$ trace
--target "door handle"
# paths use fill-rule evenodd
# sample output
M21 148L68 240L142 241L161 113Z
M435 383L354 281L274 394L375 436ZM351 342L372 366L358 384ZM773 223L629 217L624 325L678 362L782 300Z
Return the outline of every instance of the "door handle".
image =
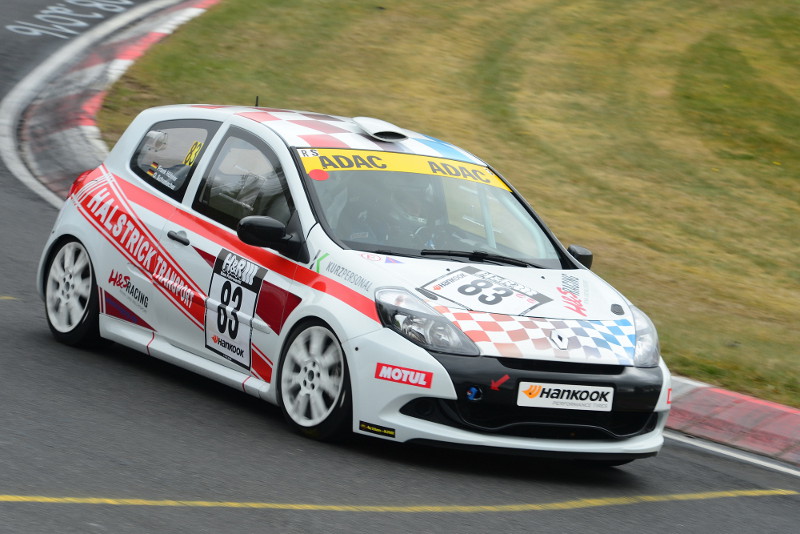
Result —
M167 236L171 239L181 244L186 246L190 245L190 241L186 235L184 231L176 232L171 230L167 232Z

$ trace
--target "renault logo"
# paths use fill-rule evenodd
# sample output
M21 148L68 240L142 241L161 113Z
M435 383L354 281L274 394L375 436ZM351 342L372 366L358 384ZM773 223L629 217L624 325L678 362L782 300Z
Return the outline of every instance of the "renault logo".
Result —
M562 350L566 350L568 346L569 341L567 337L554 330L550 333L550 340L553 345L558 349Z

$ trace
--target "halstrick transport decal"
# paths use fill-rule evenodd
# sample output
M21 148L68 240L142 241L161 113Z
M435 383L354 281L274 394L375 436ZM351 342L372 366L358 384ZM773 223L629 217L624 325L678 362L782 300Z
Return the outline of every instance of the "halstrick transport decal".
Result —
M176 261L169 255L145 224L137 216L120 189L115 179L105 168L101 167L104 173L101 177L89 182L71 198L83 216L126 258L154 281L154 286L160 291L197 326L202 328L204 320L204 292L180 267Z

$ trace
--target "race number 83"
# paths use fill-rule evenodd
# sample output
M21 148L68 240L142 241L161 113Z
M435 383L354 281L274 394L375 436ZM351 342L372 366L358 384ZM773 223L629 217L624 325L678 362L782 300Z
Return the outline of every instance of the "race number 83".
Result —
M471 283L463 285L458 288L458 292L464 295L471 296L480 294L478 301L486 305L492 305L499 304L503 298L513 295L514 291L502 286L497 286L488 280L478 279L474 279ZM490 296L482 292L487 289L495 287Z
M237 312L241 309L242 301L242 287L238 285L234 286L229 280L223 283L221 294L221 301L217 309L217 326L220 334L225 334L227 332L231 339L236 339L238 334L239 322ZM232 308L229 314L228 309L232 303Z
M245 367L249 367L251 358L251 321L254 314L261 286L266 270L250 260L232 252L223 249L216 258L209 288L205 325L206 347L228 359Z

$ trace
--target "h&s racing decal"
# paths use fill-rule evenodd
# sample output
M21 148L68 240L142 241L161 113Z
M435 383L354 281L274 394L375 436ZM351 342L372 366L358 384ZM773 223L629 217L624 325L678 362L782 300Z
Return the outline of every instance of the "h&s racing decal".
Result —
M435 279L422 287L426 295L440 297L471 309L489 310L503 314L521 316L542 305L552 301L553 299L523 284L472 266L467 266Z
M140 289L132 282L131 277L113 269L112 270L109 276L108 283L110 286L119 288L143 309L147 309L149 301L148 295Z
M99 231L124 257L154 281L154 286L163 294L198 327L202 327L204 315L204 293L165 250L143 221L138 217L128 202L115 179L105 168L101 167L102 176L85 184L79 191L70 197L79 211L95 229Z
M205 317L205 339L206 347L249 370L251 362L251 325L250 318L254 316L259 293L266 273L266 269L239 255L223 248L217 257L215 262L208 292L209 300Z
M562 302L565 308L569 309L586 318L587 313L584 302L581 298L581 287L580 280L576 277L564 274L562 274L562 286L557 288L562 297Z

